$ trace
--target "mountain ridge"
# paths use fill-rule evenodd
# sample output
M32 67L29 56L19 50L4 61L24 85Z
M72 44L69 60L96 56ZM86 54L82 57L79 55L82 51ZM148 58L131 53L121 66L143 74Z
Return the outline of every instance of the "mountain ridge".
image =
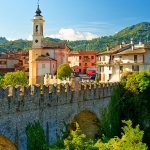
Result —
M112 47L116 45L121 43L123 41L129 43L131 38L133 38L135 43L138 43L139 40L143 41L141 42L146 42L150 40L150 22L142 22L128 27L127 27L115 34L114 35L106 36L99 37L91 40L85 40L69 41L65 41L71 50L97 50L97 51L106 49L107 44L108 45ZM5 50L13 51L17 51L22 50L27 51L31 48L32 42L33 41L31 41L20 39L14 41L10 41L8 40L4 37L0 37L0 51L7 51ZM59 39L54 39L47 37L43 40L46 41L51 41L55 42L64 41Z

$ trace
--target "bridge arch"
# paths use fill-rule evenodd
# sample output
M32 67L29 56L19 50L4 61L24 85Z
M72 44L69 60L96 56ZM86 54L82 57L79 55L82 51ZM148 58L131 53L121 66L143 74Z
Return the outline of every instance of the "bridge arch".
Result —
M89 110L85 110L81 111L77 114L76 114L70 123L69 127L70 129L68 130L72 130L76 129L74 127L74 123L76 122L78 123L80 128L84 134L85 134L87 138L89 138L93 139L95 137L99 130L99 121L97 115L93 112Z
M1 134L0 135L0 150L17 150L16 146L5 136Z

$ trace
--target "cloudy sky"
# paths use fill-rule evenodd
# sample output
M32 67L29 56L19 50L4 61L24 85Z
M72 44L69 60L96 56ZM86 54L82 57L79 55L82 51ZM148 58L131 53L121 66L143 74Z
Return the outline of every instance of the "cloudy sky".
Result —
M68 40L75 40L90 39L101 36L108 35L112 35L125 27L142 22L150 22L150 0L90 0L40 0L40 7L44 18L46 22L44 28L44 35L54 38L58 38ZM31 39L32 35L32 19L35 13L34 13L37 7L37 0L0 0L0 36L5 37L10 40L22 38L25 39Z

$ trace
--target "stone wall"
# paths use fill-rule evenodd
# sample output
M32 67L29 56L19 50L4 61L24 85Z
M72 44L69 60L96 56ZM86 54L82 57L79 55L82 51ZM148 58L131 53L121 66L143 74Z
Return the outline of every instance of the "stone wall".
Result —
M100 110L108 104L113 88L119 85L114 83L108 84L80 83L78 86L78 90L75 90L75 88L68 84L63 85L63 84L58 85L42 86L37 86L39 85L33 87L29 86L25 87L12 87L0 88L0 133L8 138L17 145L19 150L26 150L27 140L25 130L26 126L30 123L32 123L39 120L44 129L47 140L51 143L56 140L57 136L61 134L61 130L64 129L64 122L68 123L72 121L77 114L83 111L87 110L96 114L98 119L100 116Z

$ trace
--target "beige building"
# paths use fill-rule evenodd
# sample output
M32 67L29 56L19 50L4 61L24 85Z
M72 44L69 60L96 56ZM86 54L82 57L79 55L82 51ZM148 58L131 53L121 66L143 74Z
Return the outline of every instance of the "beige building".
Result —
M68 58L68 62L71 68L73 68L75 66L79 66L79 52L77 51L73 52L75 51L71 52L70 51Z
M36 14L33 19L33 43L32 48L29 52L29 83L30 85L35 84L43 84L44 82L44 76L45 74L49 74L54 75L59 65L63 63L68 63L68 54L70 50L64 42L44 42L43 30L44 22L43 17L39 8L39 4L38 7L36 11Z
M98 73L100 77L101 81L107 82L108 81L120 81L121 76L123 72L130 71L139 71L144 70L149 72L150 74L150 45L148 44L143 44L140 42L136 45L133 44L133 41L131 41L131 44L124 44L124 43L118 46L117 46L113 49L111 49L107 48L107 51L98 53L97 56L97 61L96 63L98 67Z
M19 58L17 54L18 53L12 52L1 52L0 55L0 72L5 72L3 73L8 72L16 70L15 69L15 66L18 62L19 64Z

